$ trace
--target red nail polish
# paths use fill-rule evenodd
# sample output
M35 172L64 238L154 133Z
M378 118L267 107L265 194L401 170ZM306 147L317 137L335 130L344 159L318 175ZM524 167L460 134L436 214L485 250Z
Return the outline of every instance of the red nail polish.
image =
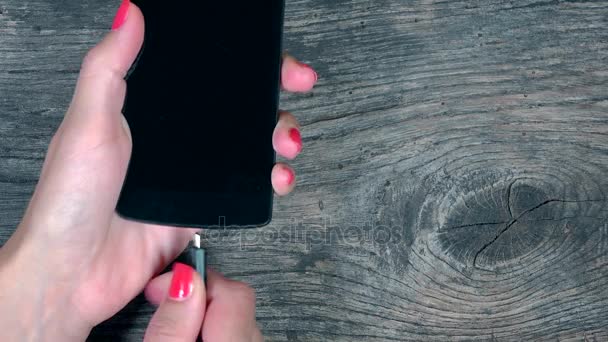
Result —
M293 170L287 167L285 167L285 169L287 173L287 185L291 185L294 183L296 176L295 178L295 174Z
M301 152L302 148L302 140L300 132L297 128L292 128L289 132L289 136L292 141L297 145L298 149L298 153Z
M173 275L171 283L169 290L169 297L174 300L181 300L185 299L189 297L193 290L194 285L193 280L194 271L191 267L184 264L179 263L175 263L173 270Z
M314 78L316 83L318 79L318 74L316 72L310 65L300 62L297 63L301 66L301 67L306 68L313 72Z
M112 30L116 30L120 28L126 21L128 12L130 5L130 0L123 0L117 12L112 26Z

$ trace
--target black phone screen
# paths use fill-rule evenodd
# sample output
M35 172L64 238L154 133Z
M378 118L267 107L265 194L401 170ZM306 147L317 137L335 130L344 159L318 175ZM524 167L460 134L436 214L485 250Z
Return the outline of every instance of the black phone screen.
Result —
M283 0L267 0L197 1L179 4L156 0L132 1L141 8L145 18L145 39L142 51L127 80L127 96L123 112L130 126L133 139L133 150L128 172L117 210L126 217L145 221L182 226L260 226L270 221L273 194L270 177L275 158L272 143L272 134L276 123L281 59L281 39L283 23Z

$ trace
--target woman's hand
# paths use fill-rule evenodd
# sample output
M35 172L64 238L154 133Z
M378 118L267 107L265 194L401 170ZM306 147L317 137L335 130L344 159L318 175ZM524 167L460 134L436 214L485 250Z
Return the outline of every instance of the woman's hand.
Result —
M64 120L51 142L37 187L22 221L15 233L0 251L0 313L3 318L0 322L0 330L7 340L31 339L60 341L83 340L94 326L114 315L142 290L151 278L161 270L184 249L195 230L155 226L125 220L117 216L114 211L127 169L131 151L130 132L121 113L126 87L124 76L136 57L143 40L144 20L140 10L126 0L122 5L112 30L101 43L91 50L84 61L73 99ZM302 145L297 120L283 111L273 137L274 146L278 154L293 160L299 153ZM285 57L282 72L282 85L285 90L301 92L310 90L317 79L313 70L290 57ZM285 195L294 188L294 171L286 164L277 164L270 176L277 195Z
M261 342L263 338L256 324L255 315L255 295L252 289L243 283L229 280L212 270L208 272L206 290L199 275L191 267L181 264L176 264L172 273L162 275L150 282L146 289L146 296L150 302L160 306L150 322L143 342L163 342L167 341L184 342L194 342L200 334L204 341L223 342L238 341Z

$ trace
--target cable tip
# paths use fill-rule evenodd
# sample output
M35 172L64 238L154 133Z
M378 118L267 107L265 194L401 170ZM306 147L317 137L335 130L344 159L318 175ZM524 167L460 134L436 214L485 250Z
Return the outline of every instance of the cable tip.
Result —
M192 243L193 247L197 248L201 248L201 236L197 233L193 235Z

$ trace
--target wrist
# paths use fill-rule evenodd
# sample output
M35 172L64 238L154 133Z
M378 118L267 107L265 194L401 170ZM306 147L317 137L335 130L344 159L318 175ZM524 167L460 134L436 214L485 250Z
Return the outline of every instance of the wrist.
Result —
M93 328L80 319L70 293L70 284L65 284L52 277L52 270L45 269L45 265L35 262L42 257L28 248L21 240L18 247L14 246L15 242L13 239L0 249L0 286L2 290L0 294L0 330L7 340L44 341L84 341Z

